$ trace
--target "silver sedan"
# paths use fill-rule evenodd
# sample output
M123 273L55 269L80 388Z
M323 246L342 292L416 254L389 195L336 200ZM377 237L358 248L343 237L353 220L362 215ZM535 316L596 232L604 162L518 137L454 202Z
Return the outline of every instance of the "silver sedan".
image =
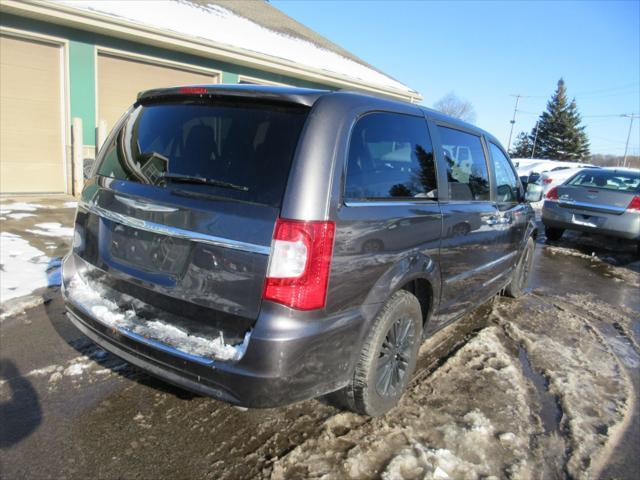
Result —
M547 238L554 240L559 240L565 229L597 233L636 241L640 252L640 169L607 169L584 169L559 186L553 188L547 193L542 210L542 220Z

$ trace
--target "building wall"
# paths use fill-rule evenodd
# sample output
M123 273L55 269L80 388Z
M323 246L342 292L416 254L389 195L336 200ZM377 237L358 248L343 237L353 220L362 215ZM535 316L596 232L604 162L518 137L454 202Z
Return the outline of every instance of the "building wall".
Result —
M262 79L267 81L302 87L330 89L334 87L250 68L243 66L133 42L121 39L8 14L1 14L0 19L0 26L32 33L57 37L64 39L68 42L69 118L82 118L83 126L83 143L87 152L96 147L96 51L100 47L153 57L164 60L178 62L220 71L222 75L222 83L238 83L240 76L244 76Z

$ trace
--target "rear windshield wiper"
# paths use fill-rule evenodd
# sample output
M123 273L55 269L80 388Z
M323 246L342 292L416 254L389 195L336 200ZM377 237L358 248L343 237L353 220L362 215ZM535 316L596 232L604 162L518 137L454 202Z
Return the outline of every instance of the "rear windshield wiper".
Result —
M204 184L247 192L249 191L249 187L234 184L229 182L197 176L173 173L164 173L160 178L165 180L182 183Z

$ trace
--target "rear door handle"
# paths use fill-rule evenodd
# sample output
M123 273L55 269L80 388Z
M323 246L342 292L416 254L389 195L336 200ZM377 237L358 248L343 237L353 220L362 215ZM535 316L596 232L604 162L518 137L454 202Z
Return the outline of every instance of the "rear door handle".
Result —
M499 219L495 216L484 217L484 223L488 225L495 225L499 223Z

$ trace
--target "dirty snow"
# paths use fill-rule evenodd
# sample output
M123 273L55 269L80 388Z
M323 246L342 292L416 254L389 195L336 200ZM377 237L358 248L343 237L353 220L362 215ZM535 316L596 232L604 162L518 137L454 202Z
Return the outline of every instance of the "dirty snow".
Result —
M534 470L534 461L529 448L529 438L539 426L530 422L531 413L527 399L527 385L520 369L501 342L503 335L498 327L489 327L478 334L431 376L421 382L414 381L398 406L385 416L371 420L349 413L339 414L327 420L319 437L307 440L275 463L272 478L276 480L292 477L303 478L340 478L363 479L381 476L385 480L424 478L467 478L472 479L503 475L505 471L518 478L529 478ZM493 393L502 392L489 402L482 402ZM509 440L507 449L503 445L505 439Z
M569 309L562 306L566 300L552 297L550 303L528 308L522 303L518 304L519 312L513 312L509 305L501 304L494 312L510 337L524 346L532 363L542 372L549 382L549 392L557 397L563 413L559 428L565 433L569 456L566 463L566 471L575 478L586 478L591 471L601 467L608 442L634 408L632 385L621 362L604 337L586 317L579 314L580 303ZM514 323L513 317L523 319Z
M195 37L275 57L308 67L339 74L366 82L407 92L411 91L407 86L373 69L304 40L265 28L218 5L196 5L187 1L168 1L157 3L151 9L147 1L134 0L118 1L92 0L66 0L61 3L73 8L91 11L178 33L190 37Z
M630 354L611 339L605 340L600 332L581 316L562 308L554 298L549 306L534 296L519 302L499 300L487 316L489 324L429 376L418 373L398 406L383 417L370 420L350 413L339 413L326 420L318 434L298 445L273 464L272 478L276 480L288 478L402 479L559 478L569 475L573 478L595 478L618 440L635 406L629 380L623 370L623 364L636 369L636 362L618 358L617 353ZM556 429L546 430L543 420L541 393L555 397L561 413ZM539 392L517 357L520 347L526 350L532 368L548 379L547 392ZM420 355L425 355L438 345L437 336L423 344ZM615 320L618 325L628 323L631 312L621 311Z
M127 330L151 339L159 341L184 352L198 356L211 357L221 360L238 360L243 356L249 342L250 332L246 334L243 343L236 345L230 345L225 343L222 337L214 339L191 335L188 332L159 320L146 320L138 317L134 309L122 309L114 302L103 297L104 293L99 287L88 284L76 277L72 279L67 289L67 293L74 303L90 313L101 322L111 327Z

